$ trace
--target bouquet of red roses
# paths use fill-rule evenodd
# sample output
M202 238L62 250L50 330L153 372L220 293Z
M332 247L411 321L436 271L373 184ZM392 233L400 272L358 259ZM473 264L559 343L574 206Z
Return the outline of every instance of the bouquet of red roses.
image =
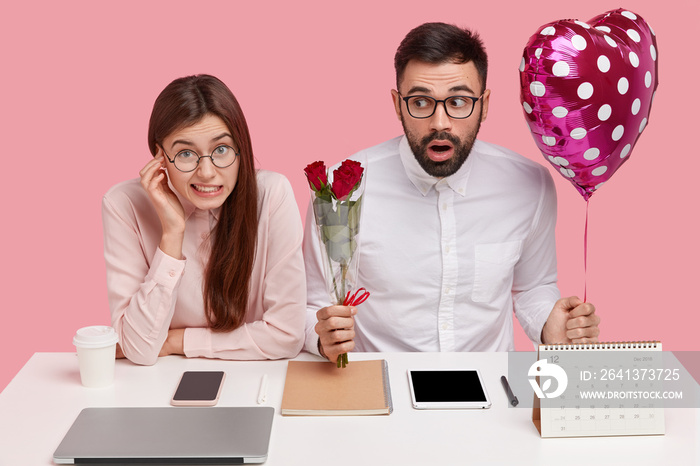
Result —
M324 163L320 161L308 165L304 170L311 188L315 195L313 202L313 212L321 245L327 289L334 304L345 305L356 305L367 299L368 293L362 294L358 297L358 291L352 297L350 293L357 281L358 262L357 257L357 236L359 232L362 198L364 169L360 163L352 160L345 160L333 173L332 184L328 180L328 172ZM337 365L344 368L347 363L347 353L338 357Z

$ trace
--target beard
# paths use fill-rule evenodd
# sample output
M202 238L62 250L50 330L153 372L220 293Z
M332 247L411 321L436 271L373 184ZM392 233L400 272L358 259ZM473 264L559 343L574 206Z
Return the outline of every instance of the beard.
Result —
M401 122L410 147L416 159L423 170L429 175L440 178L449 176L458 171L467 159L471 151L481 124L481 114L478 115L478 123L474 131L468 134L462 139L460 139L452 134L447 132L436 132L422 138L409 131L405 124L403 114L401 117ZM430 159L427 154L429 144L435 140L448 140L453 144L454 150L453 156L446 160L438 162Z

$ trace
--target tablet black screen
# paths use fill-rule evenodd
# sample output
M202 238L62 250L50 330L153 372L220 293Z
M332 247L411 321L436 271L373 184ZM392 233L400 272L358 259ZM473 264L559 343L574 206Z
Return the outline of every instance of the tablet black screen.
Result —
M477 372L472 370L449 371L411 371L414 394L417 402L485 402L486 398L479 379Z

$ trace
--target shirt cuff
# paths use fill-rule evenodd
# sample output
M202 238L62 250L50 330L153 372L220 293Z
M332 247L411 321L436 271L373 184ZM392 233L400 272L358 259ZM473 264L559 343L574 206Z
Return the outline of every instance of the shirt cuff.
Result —
M183 351L186 357L199 357L212 358L211 337L211 333L209 329L203 328L196 328L192 327L185 329L183 341Z
M178 282L184 273L186 260L178 260L166 254L158 247L155 252L150 269L146 278L152 280L158 284L163 286L171 290L175 288Z
M321 355L318 349L318 345L319 337L315 330L315 326L317 322L316 313L314 312L310 312L307 310L306 322L305 339L304 350L312 354L316 355L321 356Z

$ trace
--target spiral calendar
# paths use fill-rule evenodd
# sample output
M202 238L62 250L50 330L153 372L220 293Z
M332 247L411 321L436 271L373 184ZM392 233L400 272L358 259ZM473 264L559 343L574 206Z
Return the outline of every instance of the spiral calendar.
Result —
M539 345L538 362L530 368L530 382L535 393L532 419L542 437L579 437L635 435L660 435L665 433L664 412L664 399L669 394L663 390L665 382L675 381L680 376L676 369L665 369L662 364L661 341L637 341L582 344Z

